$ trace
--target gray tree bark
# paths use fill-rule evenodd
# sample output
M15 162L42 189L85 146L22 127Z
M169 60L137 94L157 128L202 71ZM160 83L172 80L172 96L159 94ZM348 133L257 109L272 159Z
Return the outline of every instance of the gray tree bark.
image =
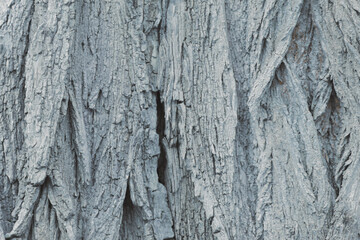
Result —
M325 0L206 0L0 0L0 239L52 239L60 240L93 239L308 239L360 239L360 2L356 0L337 1Z

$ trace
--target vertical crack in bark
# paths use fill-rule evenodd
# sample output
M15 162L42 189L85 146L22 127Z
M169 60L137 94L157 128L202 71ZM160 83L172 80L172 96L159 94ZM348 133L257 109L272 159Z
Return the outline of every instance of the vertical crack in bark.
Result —
M161 101L160 91L156 92L157 113L157 124L156 131L159 136L159 140L160 154L158 160L157 175L158 173L159 182L165 186L165 172L167 164L166 153L164 147L162 143L162 139L164 138L165 124L165 118L164 105Z
M126 236L127 231L126 226L127 226L127 222L130 222L131 224L131 217L129 216L133 215L131 213L134 208L134 206L131 200L130 193L130 192L129 179L127 183L125 197L123 203L123 211L120 229L120 236Z
M329 138L333 137L334 139L338 135L337 130L339 127L339 119L340 101L336 93L333 82L331 82L332 91L328 102L328 106L330 109L330 114L329 118L330 126L328 132L328 138ZM334 156L329 159L329 173L330 181L335 191L336 197L336 199L339 195L339 188L341 185L338 186L336 183L335 173L337 162L335 158L337 157L335 156ZM336 153L336 149L332 149L333 154L335 151ZM331 146L330 142L328 146Z
M123 218L123 222L127 215L126 213L129 209L130 210L134 208L134 206L131 199L130 194L130 187L128 182L127 186L124 200L123 205L123 210L124 208L123 213L124 211Z
M25 81L25 74L26 60L29 48L30 42L30 35L32 23L32 20L35 9L35 2L34 0L30 9L28 26L25 38L25 46L21 61L19 77L19 87L20 109L21 119L24 119L25 115L25 100L26 96ZM23 135L21 138L21 146L23 142ZM19 134L20 128L20 124L19 126L19 130L17 130L17 134Z
M162 142L165 136L165 123L166 125L165 119L165 115L164 104L161 100L161 93L162 92L159 91L155 92L156 96L157 122L156 131L159 136L159 140L160 154L158 160L157 172L158 178L159 183L160 183L165 186L165 190L166 188L166 174L167 162L166 151L164 146ZM174 237L168 238L163 239L165 240L176 240L175 231L174 224L175 226L175 220L172 214L174 213L170 212L172 220L173 225L171 227L174 234ZM169 201L167 197L167 204L169 204ZM168 196L168 191L167 194Z
M70 99L68 99L67 106L67 121L69 121L69 125L70 129L69 133L70 135L70 142L73 149L75 148L75 137L74 135L76 130L74 124L72 120L73 116L73 112L74 110L72 106L72 103ZM77 183L79 183L79 175L78 158L78 154L75 150L74 161L75 159L75 165L74 163L75 171L74 169L75 174L75 178ZM78 184L77 185L76 183L75 188L78 193Z
M35 5L34 0L30 9L29 18L29 22L28 24L27 31L25 34L25 46L24 51L22 57L22 61L20 67L20 72L19 76L20 80L23 78L25 71L25 67L27 54L29 49L30 41L30 35L32 23L32 19L35 9ZM25 92L24 93L25 95Z
M130 190L131 192L130 186L129 179L127 183L125 197L123 203L123 211L120 229L120 234L121 238L119 239L138 239L135 237L141 237L143 233L141 229L139 228L144 224L143 219L143 217L141 213L141 209L132 202ZM132 236L133 238L130 237Z

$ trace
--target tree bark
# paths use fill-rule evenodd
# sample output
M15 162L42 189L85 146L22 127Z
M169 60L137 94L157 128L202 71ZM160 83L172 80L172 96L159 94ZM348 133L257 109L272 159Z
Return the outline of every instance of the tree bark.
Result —
M304 239L360 239L360 5L359 1L301 0L207 0L1 0L0 10L0 239L52 239L56 240L99 239Z

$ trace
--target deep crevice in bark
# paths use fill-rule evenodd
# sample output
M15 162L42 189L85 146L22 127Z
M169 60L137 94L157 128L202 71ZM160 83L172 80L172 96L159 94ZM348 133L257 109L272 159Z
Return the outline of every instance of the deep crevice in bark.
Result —
M135 208L134 207L134 206L131 200L130 193L130 188L128 183L126 190L123 206L124 206L124 217L125 215L125 210L126 208L131 209Z
M334 137L339 134L335 131L339 128L338 123L339 121L335 118L338 118L340 107L340 101L336 93L335 87L333 82L331 82L332 91L329 100L328 104L328 108L330 108L330 114L329 118L330 122L330 128L328 131L329 138L331 138L331 134ZM328 172L330 176L329 176L331 180L330 181L335 191L336 197L335 195L336 199L339 195L339 191L340 191L339 187L336 183L335 173L336 165L337 165L335 159L330 159L329 161L330 169ZM336 150L332 148L332 152L336 152Z
M157 175L158 173L159 182L165 186L165 172L167 164L166 154L162 141L164 137L165 125L165 118L164 105L161 100L160 91L159 91L157 92L156 93L157 113L157 126L156 131L159 136L159 140L160 154L158 160Z
M32 19L35 9L35 1L34 1L31 7L29 17L29 21L27 31L25 37L25 45L24 52L23 52L21 65L20 67L19 80L20 92L19 90L20 103L24 103L20 106L21 108L20 112L21 116L21 119L24 119L25 115L25 100L26 96L25 81L25 74L26 60L29 48L30 42L30 36L32 23ZM21 139L22 141L23 144L23 135Z
M123 204L123 211L121 223L120 228L120 239L139 239L139 237L143 235L142 231L139 227L144 225L143 217L141 213L141 209L133 203L131 198L129 181L128 179L128 184L127 184L125 196Z
M20 84L25 74L25 67L27 54L29 49L30 41L30 35L32 23L32 17L34 13L35 9L34 3L31 7L29 17L30 18L29 21L27 31L25 37L25 46L24 51L22 56L22 60L20 68L19 78L20 80ZM25 100L25 96L23 96L24 98ZM24 93L25 95L25 92Z
M126 224L131 218L132 213L131 213L134 208L134 206L131 200L130 193L130 191L129 182L126 187L126 191L125 196L123 203L123 211L121 224L120 233L121 236L126 236L127 230L125 227L128 224Z
M75 179L76 179L78 183L80 183L79 178L80 177L78 165L78 153L76 149L75 136L76 127L74 126L73 119L74 111L75 111L72 105L72 103L70 99L68 99L67 105L67 116L69 123L70 130L69 133L70 141L71 145L74 149L75 153L74 157L75 162L74 166L75 168L74 173L75 171ZM79 186L75 185L76 189L77 190L78 190L77 187Z

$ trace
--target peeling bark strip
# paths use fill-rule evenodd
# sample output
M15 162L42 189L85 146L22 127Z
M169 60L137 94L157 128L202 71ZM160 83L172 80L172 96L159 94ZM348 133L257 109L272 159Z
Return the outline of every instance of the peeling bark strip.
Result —
M360 235L360 107L360 1L300 0L227 0L223 1L159 0L80 0L1 0L0 12L0 239L49 239L60 240L93 239L250 239L359 239Z

